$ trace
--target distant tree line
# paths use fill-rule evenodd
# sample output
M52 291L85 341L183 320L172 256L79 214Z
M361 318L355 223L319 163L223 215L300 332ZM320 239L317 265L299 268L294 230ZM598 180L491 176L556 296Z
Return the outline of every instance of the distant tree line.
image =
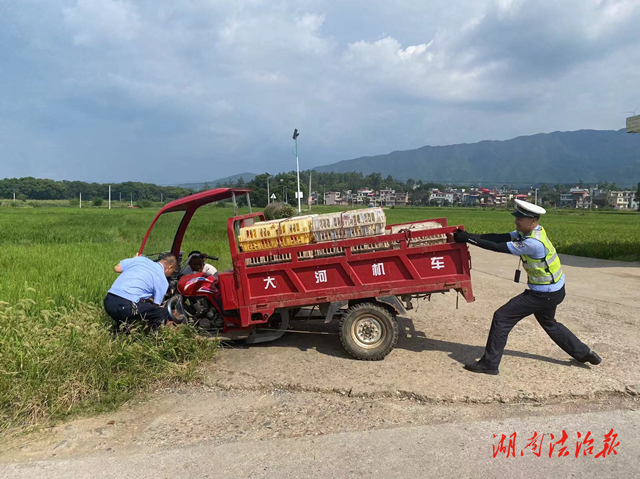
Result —
M15 192L16 199L25 200L69 200L77 198L81 192L83 200L107 199L109 184L91 183L76 181L56 181L49 179L42 179L29 177L9 178L0 180L0 198L12 199ZM158 201L162 199L166 201L189 195L194 192L188 189L169 186L160 186L148 183L132 182L111 184L112 201L117 201L122 195L122 201L136 201L147 200Z
M300 175L300 187L303 193L302 203L306 205L309 194L309 174L312 180L311 189L318 193L318 202L322 204L324 192L335 191L356 191L362 188L370 188L374 190L392 189L398 192L408 192L410 204L428 206L430 193L433 188L444 190L448 187L457 188L469 188L473 185L455 184L447 184L410 179L406 181L401 181L388 176L384 179L380 173L365 174L358 172L335 173L330 172L302 171ZM0 180L0 199L12 199L15 192L17 200L75 200L82 193L83 200L107 199L109 184L83 182L79 181L58 181L28 177L10 178ZM244 187L252 190L251 199L254 206L263 207L267 206L267 181L269 185L269 194L277 196L275 200L297 206L295 194L297 183L297 176L295 171L273 174L264 173L257 175L253 180L246 182L241 178L236 181L217 185L217 187ZM112 201L117 201L121 196L123 201L168 201L193 194L193 190L177 187L137 182L111 183ZM568 192L570 187L577 184L560 184L552 185L540 184L539 189L540 199L557 204L561 193ZM618 190L616 183L600 182L599 187L603 190ZM520 189L506 184L499 187L506 189ZM238 200L241 205L246 201L240 196ZM210 189L209 184L204 184L203 190ZM576 186L584 186L581 179ZM640 182L637 189L640 197Z

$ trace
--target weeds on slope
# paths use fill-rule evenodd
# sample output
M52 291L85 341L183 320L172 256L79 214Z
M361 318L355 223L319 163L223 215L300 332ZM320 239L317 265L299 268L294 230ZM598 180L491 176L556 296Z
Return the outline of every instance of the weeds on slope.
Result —
M0 430L13 426L27 426L61 418L78 412L109 410L121 404L138 392L158 384L193 380L198 375L198 364L214 355L217 343L199 336L194 329L186 326L175 328L162 328L156 333L146 333L138 329L128 334L110 332L110 323L99 305L71 300L67 306L56 306L52 300L44 305L26 297L15 304L0 302Z

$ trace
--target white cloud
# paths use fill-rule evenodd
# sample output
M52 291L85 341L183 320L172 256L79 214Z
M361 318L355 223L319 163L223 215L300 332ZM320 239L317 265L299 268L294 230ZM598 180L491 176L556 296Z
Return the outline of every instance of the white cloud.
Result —
M251 16L233 17L227 20L220 33L222 44L237 53L249 57L254 57L263 54L267 51L274 53L280 51L301 53L307 55L322 56L330 52L333 46L331 39L321 36L320 30L324 22L324 16L307 12L299 16L288 11Z
M68 25L75 28L76 32L73 36L74 43L81 45L99 45L103 43L118 42L129 42L135 39L141 28L141 20L134 4L126 0L78 0L76 7L63 9L64 18Z
M521 0L441 0L430 2L359 0L350 2L263 0L185 0L176 4L143 0L42 0L40 16L21 6L0 20L0 39L6 47L0 54L5 67L0 83L3 109L2 125L16 124L14 141L0 145L0 157L15 150L23 137L22 153L35 166L44 150L30 146L29 136L39 136L59 165L60 177L117 174L102 161L131 150L141 177L172 163L171 157L235 159L217 164L214 176L223 176L252 168L256 171L290 168L289 129L300 128L303 161L320 163L430 144L496 139L552 129L576 129L589 126L618 127L615 119L639 104L637 89L640 73L638 25L640 21L640 0L578 0L525 2ZM66 131L57 131L32 118L54 118ZM65 170L64 160L79 157L73 169ZM87 139L84 147L73 140L79 137Z

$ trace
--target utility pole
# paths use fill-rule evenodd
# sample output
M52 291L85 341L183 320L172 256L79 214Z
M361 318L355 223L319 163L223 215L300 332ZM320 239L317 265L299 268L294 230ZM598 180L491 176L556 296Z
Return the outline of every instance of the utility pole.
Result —
M82 208L82 195L80 191L79 196L79 207Z
M163 203L163 193L161 193L161 203Z
M301 215L301 200L300 181L299 168L298 145L298 141L299 133L297 129L294 129L293 138L295 142L296 170L297 168L297 189L296 196L298 200L298 214Z
M271 176L267 175L267 201L269 205L270 203L270 177Z
M534 204L537 205L538 190L536 187L535 192L535 197Z
M309 189L308 208L309 212L311 212L312 196L311 192L312 178L312 173L310 170L309 175Z
M109 185L109 189L108 202L108 208L110 211L111 207L111 185Z
M16 199L16 195L14 190L13 195L13 201L15 204Z
M121 204L122 201L122 195L120 191L119 196L119 200Z
M130 206L133 207L132 201L132 197L133 195L131 192L131 199Z

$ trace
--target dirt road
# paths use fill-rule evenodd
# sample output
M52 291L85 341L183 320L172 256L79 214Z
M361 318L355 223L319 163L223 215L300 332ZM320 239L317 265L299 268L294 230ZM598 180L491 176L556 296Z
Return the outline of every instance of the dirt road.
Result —
M458 310L454 293L431 298L400 319L401 333L397 348L382 362L362 362L351 359L343 350L337 335L289 334L275 343L247 347L240 345L225 348L207 369L203 385L182 390L158 391L146 401L129 404L117 412L93 418L79 419L27 436L5 437L0 448L0 461L7 462L102 455L125 455L168 448L315 436L345 432L447 423L467 423L481 420L583 413L590 411L615 411L637 408L640 385L640 264L616 262L561 256L567 278L567 298L559 308L557 317L604 358L598 367L579 364L566 356L545 334L532 317L521 322L511 334L499 376L474 375L462 369L462 364L480 357L494 310L525 287L511 282L518 259L473 248L473 282L476 302L467 304L461 297ZM336 326L327 328L314 321L297 321L293 327L300 330L337 332Z
M292 334L274 343L225 351L209 374L207 382L226 388L259 388L276 387L296 390L350 393L357 396L380 397L384 396L411 397L426 401L478 402L556 399L625 393L627 388L638 389L640 378L638 363L640 352L640 265L563 256L567 285L567 298L559 308L557 318L605 359L599 367L583 365L572 360L550 340L532 316L521 322L511 333L499 377L469 374L461 365L482 355L493 311L525 288L512 282L517 257L488 253L477 248L472 251L473 257L472 275L476 302L467 304L461 297L457 311L455 294L433 296L430 302L422 301L417 309L399 320L401 332L397 347L383 362L363 362L350 360L337 337Z

